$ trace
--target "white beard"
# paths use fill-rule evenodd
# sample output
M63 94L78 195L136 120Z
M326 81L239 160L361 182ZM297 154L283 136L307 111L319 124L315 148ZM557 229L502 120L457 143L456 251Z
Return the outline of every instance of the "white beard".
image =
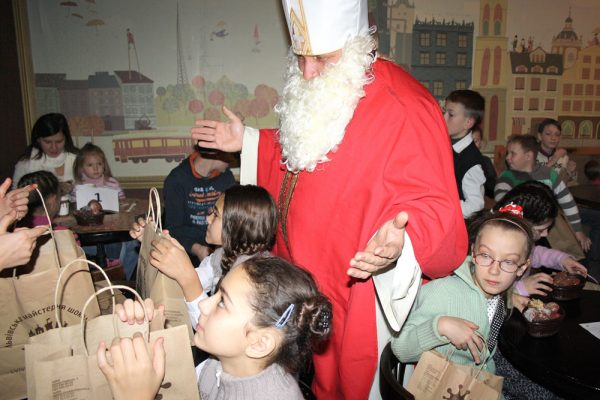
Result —
M318 164L329 161L328 153L336 151L344 136L346 127L350 120L359 101L365 95L363 87L374 79L369 72L374 59L371 53L375 46L372 37L356 37L347 41L339 61L335 64L328 65L320 75L309 80L304 79L297 62L297 56L290 52L282 97L274 109L280 116L281 123L279 137L282 153L282 159L288 170L295 172L305 170L312 173Z

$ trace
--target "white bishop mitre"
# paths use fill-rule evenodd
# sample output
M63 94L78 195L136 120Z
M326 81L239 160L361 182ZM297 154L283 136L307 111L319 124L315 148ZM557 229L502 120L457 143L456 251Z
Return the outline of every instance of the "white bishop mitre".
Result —
M295 54L311 56L326 54L342 48L347 40L352 37L369 35L367 0L282 0L283 9L287 22L293 50Z

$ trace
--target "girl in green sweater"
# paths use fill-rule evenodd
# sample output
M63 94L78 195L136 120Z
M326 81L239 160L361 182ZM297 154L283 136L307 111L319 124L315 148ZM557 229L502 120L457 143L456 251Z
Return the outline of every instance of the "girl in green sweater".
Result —
M508 212L490 213L482 217L470 226L475 239L471 249L471 253L457 270L450 276L432 281L421 288L406 322L397 338L392 339L392 350L402 363L413 363L418 361L422 353L434 349L444 354L453 346L457 349L450 358L454 362L466 365L487 361L483 368L494 374L495 368L491 355L495 352L497 335L502 323L512 308L510 290L515 280L521 277L530 263L530 255L534 244L530 225L518 214L518 210L508 210ZM485 344L479 337L485 338Z

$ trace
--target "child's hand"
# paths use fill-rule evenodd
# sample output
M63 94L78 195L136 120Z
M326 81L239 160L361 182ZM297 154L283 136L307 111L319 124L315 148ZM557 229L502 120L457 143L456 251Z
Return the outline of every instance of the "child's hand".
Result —
M529 302L529 297L523 296L513 291L512 294L512 300L514 307L518 309L521 313L526 308Z
M206 246L204 246L198 243L194 243L191 247L191 252L201 261L210 254L210 248Z
M557 160L560 158L562 158L567 155L567 150L561 147L560 147L554 152L554 156L551 158L555 158L553 159Z
M522 278L522 282L529 295L537 295L546 296L552 289L553 278L549 275L545 273L537 273L532 275L525 278Z
M165 372L165 365L164 338L159 338L154 342L152 359L150 356L146 342L140 333L136 333L132 338L115 338L108 352L111 355L107 358L107 351L105 342L100 342L97 353L97 361L99 367L107 379L115 400L154 400L163 380Z
M471 353L476 364L480 364L481 360L479 354L483 349L483 343L480 337L476 332L479 326L467 320L460 318L447 316L439 317L438 324L438 333L443 336L447 337L456 348L460 350L469 350Z
M585 276L583 277L587 276L587 271L586 267L574 259L570 257L568 257L562 262L563 266L567 272L574 274L579 274Z
M584 251L584 252L588 252L591 247L591 242L590 238L585 235L585 233L581 232L575 232L575 235L581 246Z
M74 184L72 180L68 180L70 181L60 182L60 184L59 184L61 191L62 194L68 194L72 192L74 187Z
M152 249L150 252L150 263L164 274L173 279L181 286L184 296L187 301L191 301L195 299L203 293L204 289L196 272L185 250L177 240L168 236L168 232L162 231L166 236L160 239L152 242Z
M29 261L37 243L37 238L48 231L48 226L43 225L33 228L20 228L11 233L8 233L8 228L15 220L17 212L13 210L6 215L0 217L0 270L25 264Z
M150 252L150 261L153 266L169 277L177 281L181 284L192 272L195 274L194 268L185 250L176 239L168 237L164 237L159 240L152 241L152 249Z
M36 184L30 185L10 191L12 180L7 177L0 187L0 218L14 210L16 211L16 219L19 219L26 215L28 211L28 207L29 193L34 190L37 186Z
M144 322L144 309L138 301L134 301L128 298L123 304L117 304L116 307L115 312L121 321L132 325L136 323L140 324ZM155 306L152 299L148 298L144 300L147 313L147 318L149 322L153 319ZM159 313L164 314L164 305L160 305L156 308Z
M146 224L145 220L143 217L139 217L136 222L133 223L131 229L129 233L132 238L141 242Z

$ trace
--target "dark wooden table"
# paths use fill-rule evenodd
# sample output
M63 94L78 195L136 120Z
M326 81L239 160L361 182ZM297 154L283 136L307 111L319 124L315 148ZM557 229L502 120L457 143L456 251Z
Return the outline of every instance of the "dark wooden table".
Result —
M600 185L594 185L588 184L586 185L582 185L574 186L569 188L571 192L575 199L576 203L596 210L600 210Z
M106 255L104 247L105 244L127 241L131 239L128 233L136 217L147 212L148 203L148 199L124 199L120 201L120 212L107 214L104 216L103 225L87 226L78 225L73 214L62 217L56 217L54 222L69 228L74 232L78 234L79 239L82 246L88 246L95 245L97 248L97 263L101 266L106 266Z
M583 323L600 321L600 291L583 290L581 298L569 301L557 302L564 308L566 315L559 332L553 336L545 338L534 338L527 333L526 322L521 313L515 310L509 320L504 324L499 337L499 346L502 353L515 367L533 381L545 387L566 399L600 399L600 340L578 324Z

